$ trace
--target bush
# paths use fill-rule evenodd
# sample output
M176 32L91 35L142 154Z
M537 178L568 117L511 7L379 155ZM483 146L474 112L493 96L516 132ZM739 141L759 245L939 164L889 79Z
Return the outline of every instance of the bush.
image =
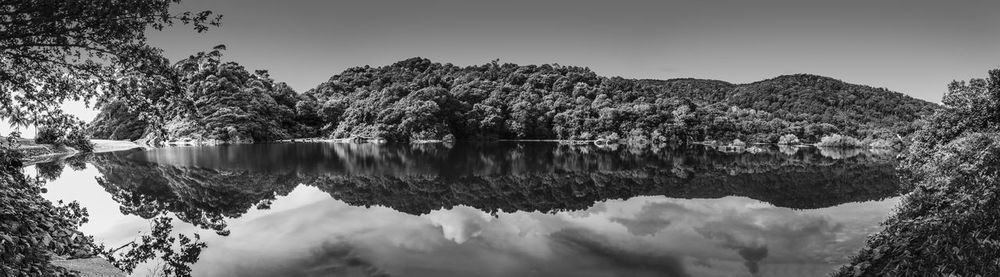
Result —
M796 135L792 134L785 134L787 135L782 135L778 140L778 144L781 145L793 145L800 144L800 141Z
M881 149L886 149L895 147L893 141L884 139L874 139L876 140L872 140L869 144L869 147L874 148Z
M734 139L730 144L730 146L737 147L745 147L747 144L739 139Z
M65 132L57 128L49 127L42 127L38 129L38 133L35 139L35 143L42 144L52 144L60 147L61 140L65 134Z
M74 129L67 134L64 138L63 144L74 148L82 152L92 152L95 146L91 142L87 133L81 129Z
M12 149L4 149L0 148L0 172L8 172L19 171L23 164L22 160L23 156L22 152Z
M72 147L82 152L89 152L93 151L94 147L90 140L90 136L88 132L86 132L82 126L70 126L68 132L58 128L52 127L43 127L39 130L38 135L35 139L35 142L39 144L51 144L55 146L67 146Z
M854 138L849 136L844 136L837 134L823 136L821 140L818 144L818 146L823 147L828 147L851 148L856 148L864 146L861 142Z

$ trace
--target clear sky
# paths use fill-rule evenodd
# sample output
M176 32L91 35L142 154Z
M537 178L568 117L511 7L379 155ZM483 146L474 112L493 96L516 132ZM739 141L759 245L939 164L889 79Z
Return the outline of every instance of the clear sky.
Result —
M299 92L308 90L347 68L366 65L378 66L413 57L425 57L437 62L467 65L488 63L492 59L521 64L556 63L589 67L601 75L631 78L707 78L743 84L784 74L811 73L896 91L937 103L951 80L985 76L987 69L1000 67L1000 0L903 0L885 1L861 0L815 1L792 0L732 1L695 0L619 1L565 0L501 1L463 0L361 0L357 1L187 0L177 10L211 10L224 15L222 26L200 35L183 26L150 34L150 43L162 47L173 61L220 44L228 45L227 57L252 69L268 69L276 80L286 82ZM68 107L87 121L95 114L80 107Z

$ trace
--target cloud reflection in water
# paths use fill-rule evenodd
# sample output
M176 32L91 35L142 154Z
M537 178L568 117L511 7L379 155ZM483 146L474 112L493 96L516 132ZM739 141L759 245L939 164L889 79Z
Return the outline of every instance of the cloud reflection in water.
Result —
M846 230L859 227L856 222L834 222L842 209L849 213L852 209L836 207L810 212L775 207L747 198L733 197L711 200L685 200L660 197L636 197L631 199L605 201L586 211L548 213L520 212L491 214L467 207L437 210L425 215L411 215L383 207L354 207L332 199L261 217L249 222L233 224L231 236L210 243L196 268L196 275L217 276L262 276L275 275L317 276L334 272L348 276L438 276L449 275L472 276L729 276L734 272L771 274L785 272L787 276L825 274L863 242L863 237L845 241L835 239ZM670 222L653 231L649 222ZM301 188L292 193L310 193L308 188Z

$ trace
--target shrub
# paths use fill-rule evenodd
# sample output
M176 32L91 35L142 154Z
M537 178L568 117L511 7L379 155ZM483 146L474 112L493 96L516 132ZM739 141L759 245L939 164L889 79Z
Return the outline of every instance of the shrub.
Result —
M62 129L53 127L43 127L39 130L38 135L35 139L35 142L39 144L51 144L55 146L67 146L72 147L82 152L89 152L93 151L94 147L90 140L90 136L88 132L84 130L83 126L76 125L68 127L68 132Z
M869 147L874 148L883 149L892 148L894 147L894 143L892 141L884 139L874 139L876 140L872 140L869 144Z
M49 127L42 127L38 129L38 133L35 139L35 143L42 144L53 144L59 147L61 140L65 134L65 132L57 128Z
M849 136L845 136L837 134L833 134L822 137L821 141L820 141L817 146L826 147L854 148L855 148L864 146L861 142L854 138Z
M734 139L730 144L730 146L739 147L745 147L747 144L739 139Z
M92 152L94 148L94 144L90 142L89 136L84 130L80 129L74 129L67 134L64 138L63 144L74 148L82 152Z
M793 145L800 144L800 141L796 135L792 134L785 134L787 135L783 135L779 138L778 143L780 145Z
M0 149L0 172L11 172L20 170L23 165L22 159L23 157L23 153L19 151L12 149Z

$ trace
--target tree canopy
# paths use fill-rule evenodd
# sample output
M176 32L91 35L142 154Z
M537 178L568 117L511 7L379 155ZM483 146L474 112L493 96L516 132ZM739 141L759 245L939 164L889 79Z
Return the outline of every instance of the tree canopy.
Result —
M303 126L320 121L318 105L309 105L316 102L299 94L283 83L275 83L265 70L249 71L237 62L223 61L224 46L219 46L208 52L200 52L170 66L168 76L176 76L175 80L161 79L159 83L140 89L137 94L146 102L128 107L126 100L112 103L105 108L91 127L95 137L136 140L142 138L154 140L175 139L214 140L232 142L251 142L268 141L298 136L315 136L312 129ZM168 91L174 88L180 92Z
M169 9L181 0L131 0L109 1L67 0L0 0L0 117L18 125L41 124L40 119L67 117L58 108L63 101L72 100L91 102L97 106L129 91L126 82L132 76L157 74L162 68L163 60L160 50L147 44L145 32L150 28L159 30L177 23L190 24L199 32L207 30L211 25L219 25L220 16L213 16L212 11L174 13Z
M322 132L331 137L374 136L395 140L439 138L450 133L460 139L500 138L569 139L619 138L632 141L677 142L738 139L755 142L777 142L780 135L793 134L806 141L817 141L825 134L839 133L864 138L894 138L912 133L918 126L917 119L932 112L936 105L883 89L850 84L834 79L812 75L788 75L750 84L738 85L721 81L692 79L640 80L599 76L588 68L557 65L524 65L492 63L478 66L461 67L414 58L381 67L358 67L349 69L306 93L335 115L324 118Z
M865 139L893 139L913 133L921 124L920 117L932 113L936 105L883 89L851 84L829 78L811 75L789 75L750 84L738 85L720 81L691 79L647 80L602 77L587 68L556 65L521 65L492 63L478 66L461 67L415 58L380 67L357 67L349 69L301 95L282 85L271 88L268 80L263 81L264 86L236 100L232 85L247 86L253 82L227 81L201 73L177 79L189 90L183 103L195 101L212 107L215 114L199 113L200 121L181 122L173 126L202 126L215 130L202 135L171 134L168 138L203 138L230 140L226 126L245 126L273 132L266 134L249 135L253 141L307 136L380 138L397 141L455 138L462 140L517 139L604 139L643 143L681 143L710 140L735 140L776 143L782 135L792 135L804 142L817 142L824 136L837 133ZM120 128L114 119L135 116L124 111L116 117L109 114L121 108L107 109L94 124L95 130L109 131ZM175 66L180 72L186 71L184 64L205 64L194 61L207 58L196 56ZM125 137L111 137L109 132L97 132L109 138L136 139L134 132ZM251 100L254 95L267 95L274 100ZM224 70L235 64L220 66L214 62L209 64ZM236 133L249 134L254 132L237 128ZM142 126L129 126L124 130L138 130ZM248 107L255 110L242 116Z

